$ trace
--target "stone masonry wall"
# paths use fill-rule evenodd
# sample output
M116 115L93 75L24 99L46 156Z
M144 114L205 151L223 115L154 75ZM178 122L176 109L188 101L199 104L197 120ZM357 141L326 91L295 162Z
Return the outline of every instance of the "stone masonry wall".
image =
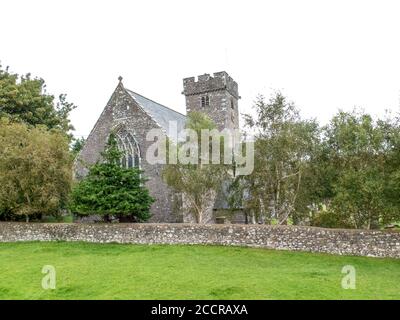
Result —
M400 232L394 231L377 231L357 230L327 229L308 227L256 225L208 225L186 224L56 224L2 222L0 226L0 242L31 241L81 241L101 243L163 244L201 244L242 246L257 247L273 249L317 252L344 255L350 255L400 258Z

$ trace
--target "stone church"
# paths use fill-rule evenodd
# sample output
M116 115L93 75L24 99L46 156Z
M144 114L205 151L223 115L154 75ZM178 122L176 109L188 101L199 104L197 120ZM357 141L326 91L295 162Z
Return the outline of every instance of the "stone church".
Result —
M146 141L146 133L153 128L160 129L172 140L176 139L169 131L169 121L176 121L178 132L184 128L186 119L185 115L141 95L124 87L121 76L118 84L112 95L87 139L75 163L75 175L78 179L84 177L87 172L87 165L93 164L98 161L108 139L110 132L115 132L118 142L118 146L124 155L121 161L122 165L128 167L138 166L144 171L144 175L148 180L146 184L151 194L156 200L151 209L152 217L149 222L182 222L183 218L175 208L175 196L171 189L163 182L161 175L164 165L159 164L153 165L148 163L145 158L146 151L153 142ZM235 129L239 128L238 100L240 99L237 83L225 72L217 72L212 75L207 74L183 79L183 89L182 93L185 97L186 103L186 114L195 111L206 113L216 123L219 130L226 128ZM214 207L214 211L226 209L226 202L222 200L217 200Z

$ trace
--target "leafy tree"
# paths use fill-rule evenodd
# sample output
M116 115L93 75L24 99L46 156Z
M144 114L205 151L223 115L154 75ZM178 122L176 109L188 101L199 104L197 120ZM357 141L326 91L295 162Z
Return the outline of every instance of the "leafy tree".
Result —
M82 137L80 138L74 138L73 141L71 149L72 153L75 158L82 149L84 145L85 141L86 140Z
M30 216L45 214L58 216L61 210L66 208L72 181L72 159L68 147L68 141L64 133L57 130L48 131L43 125L36 128L30 127L22 123L11 123L7 118L0 119L0 216L12 219L19 216L25 216L28 222Z
M150 217L150 208L154 200L149 194L148 190L145 186L145 180L142 175L144 173L138 168L124 168L120 165L121 153L118 149L117 142L114 134L111 134L107 143L105 150L102 154L102 161L90 167L88 175L74 187L70 206L71 212L81 215L101 215L108 221L111 215L119 218L128 217L134 218L140 221L147 221Z
M394 156L396 131L394 126L388 121L374 121L370 115L356 111L350 112L339 112L325 129L325 137L323 145L323 152L327 155L320 164L323 172L331 172L328 179L321 183L325 188L325 194L328 198L330 205L329 213L337 220L337 226L350 226L354 228L362 228L375 229L381 225L392 221L398 217L399 211L388 198L396 188L394 183L396 172L390 164L390 159Z
M69 120L69 113L76 107L71 103L67 102L66 95L60 95L57 101L55 97L46 93L46 86L43 79L33 78L28 74L21 76L9 72L7 67L4 70L0 64L0 117L7 117L12 121L23 122L31 126L43 125L50 129L58 129L66 133L73 128Z
M390 147L388 151L387 171L389 177L387 183L387 188L385 191L385 196L388 201L392 205L400 212L400 115L395 118L386 120L382 125L385 129L386 135L386 142Z
M255 133L255 157L253 174L246 176L241 176L232 186L231 191L234 197L230 202L240 201L244 207L252 211L256 215L270 223L272 218L276 218L279 224L286 224L289 218L293 217L300 204L307 206L299 197L304 194L303 178L307 165L311 158L315 147L318 143L319 135L318 126L315 121L306 121L301 119L295 106L278 91L267 103L262 95L258 97L255 104L256 117L245 115L245 124Z
M207 146L208 150L202 150L201 135L201 130L212 130L216 128L215 123L205 114L198 112L190 112L188 118L186 128L194 131L197 135L198 140L196 146L194 146L197 150L197 157L195 163L184 164L178 159L177 164L167 164L163 172L163 177L167 184L183 196L183 213L193 217L196 223L207 223L211 217L212 213L212 209L218 192L220 191L222 184L228 177L227 172L228 167L221 162L220 164L204 163L201 159L204 152L212 155L212 141ZM184 152L184 147L185 143L181 143L177 146L178 154ZM223 149L223 140L221 137L220 145Z

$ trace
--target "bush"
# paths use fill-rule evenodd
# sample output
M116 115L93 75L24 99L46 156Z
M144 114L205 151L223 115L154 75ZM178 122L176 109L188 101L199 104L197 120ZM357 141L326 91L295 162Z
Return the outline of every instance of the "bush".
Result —
M311 222L312 227L313 226L327 228L353 228L353 226L347 221L346 220L345 215L339 213L332 210L326 210L322 209L324 210L319 210L316 212L314 212Z
M72 159L68 145L68 140L65 134L56 130L49 131L44 127L33 128L21 123L12 123L3 118L0 123L0 218L6 220L17 220L22 217L28 221L31 216L48 215L58 216L61 210L66 208L72 181Z

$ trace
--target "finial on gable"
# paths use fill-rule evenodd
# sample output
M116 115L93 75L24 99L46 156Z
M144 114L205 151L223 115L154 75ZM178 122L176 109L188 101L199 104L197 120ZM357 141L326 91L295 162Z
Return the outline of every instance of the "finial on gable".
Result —
M119 76L118 79L120 83L122 82L123 78L122 76Z

